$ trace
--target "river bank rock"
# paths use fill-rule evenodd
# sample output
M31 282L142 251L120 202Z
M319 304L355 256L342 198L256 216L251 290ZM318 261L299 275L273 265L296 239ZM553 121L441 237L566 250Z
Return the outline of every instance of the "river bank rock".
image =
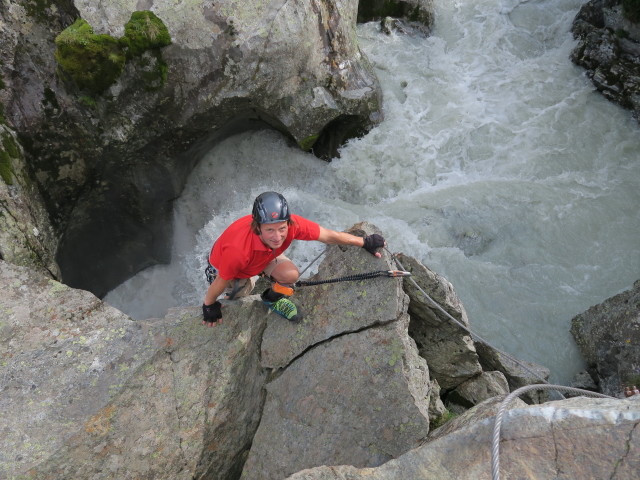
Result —
M404 282L404 288L410 298L409 311L411 318L409 332L416 342L421 356L426 359L432 376L442 389L440 397L449 405L449 409L459 413L487 399L491 395L505 394L522 386L546 382L550 374L547 367L516 359L481 341L475 341L472 336L467 314L451 283L412 257L400 254L397 257L400 267L412 273L412 280ZM523 397L530 403L541 403L547 399L546 393L528 392Z
M611 396L622 397L625 386L640 386L640 279L630 289L612 297L574 317L571 322L571 332L587 364L588 372L596 383L600 392Z
M578 42L570 57L574 63L585 68L595 87L608 99L632 111L636 119L640 121L640 19L637 10L632 14L625 14L623 3L619 0L591 0L582 6L573 23L572 31ZM630 9L634 8L630 1Z
M507 411L502 424L499 456L500 478L561 479L606 478L635 479L640 465L640 439L634 434L640 423L640 397L625 399L589 399L583 397L526 407L519 406ZM489 417L436 439L376 468L358 468L351 466L324 466L299 472L290 476L286 480L394 480L417 479L449 480L466 479L491 480L492 476L492 438L495 421L493 417Z
M418 356L414 341L408 335L407 298L398 279L383 278L318 288L299 298L307 322L297 326L267 311L257 295L226 305L223 325L213 328L202 327L200 307L172 309L165 318L134 321L85 291L70 288L34 270L0 261L0 285L5 293L0 300L0 352L3 358L0 403L6 418L0 441L0 473L3 477L44 478L238 478L241 470L273 472L285 461L288 473L321 463L348 461L363 465L377 465L418 445L429 432L430 385L426 361ZM351 272L364 268L390 268L390 257L378 259L359 248L331 247L327 254L327 265L339 265ZM278 343L290 356L275 369L262 364L262 348ZM286 439L288 455L271 456L271 438ZM332 303L350 301L350 316ZM372 226L358 224L354 231L373 232Z

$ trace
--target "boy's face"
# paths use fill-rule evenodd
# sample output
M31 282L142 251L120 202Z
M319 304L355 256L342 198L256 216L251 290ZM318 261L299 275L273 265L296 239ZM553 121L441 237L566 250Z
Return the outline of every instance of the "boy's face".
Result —
M282 245L286 238L288 233L288 223L285 221L280 222L260 225L260 234L259 236L263 243L270 248L275 249L279 248Z

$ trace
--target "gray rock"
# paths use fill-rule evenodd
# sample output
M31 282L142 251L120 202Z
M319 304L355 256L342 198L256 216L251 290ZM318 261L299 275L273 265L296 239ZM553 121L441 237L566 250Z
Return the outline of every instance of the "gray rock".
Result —
M510 392L508 383L504 375L500 372L483 372L479 375L470 379L458 386L447 396L447 400L468 408L475 406L486 400L494 397L507 395Z
M640 120L640 24L632 22L623 16L620 1L591 0L582 6L573 23L572 31L578 42L570 57L574 63L585 68L597 89L609 100L631 110L636 118Z
M410 299L409 308L411 319L409 330L419 349L420 355L426 359L432 375L443 389L449 390L482 372L471 336L458 324L449 318L429 301L411 281L404 281L404 287ZM469 324L466 312L452 285L445 279L429 269L410 256L399 255L398 260L404 268L412 273L413 280L436 302L450 315L467 328Z
M333 283L299 288L293 298L305 316L303 322L297 325L286 322L269 322L262 344L262 365L267 368L282 368L310 347L336 336L397 320L407 308L405 295L402 290L402 282L383 277L373 279ZM321 280L332 279L381 270L389 270L393 268L389 254L383 250L381 259L377 259L363 249L355 249L351 247L329 246L324 260L319 266L317 274L306 280L310 282ZM360 223L349 229L350 233L361 236L380 232L370 224Z
M640 423L640 397L625 400L607 399L588 399L582 397L541 405L513 408L506 412L501 433L499 457L501 478L571 479L606 478L635 479L640 463L640 439L634 434ZM492 478L491 459L494 418L486 418L442 436L379 467L362 469L351 466L324 466L302 471L290 476L287 480L404 480L408 479L445 480L469 479L488 480Z
M571 387L580 389L585 390L594 391L598 391L598 387L589 373L585 371L577 373L574 378L570 385Z
M263 416L241 478L279 479L302 469L321 465L348 464L359 466L377 466L417 446L428 433L428 370L423 358L418 357L413 343L407 335L408 316L404 315L396 321L384 326L368 328L358 333L344 335L314 347L294 362L276 379L267 385L267 398Z
M520 360L510 355L504 353L483 342L476 342L476 347L482 366L485 371L498 371L503 373L507 380L511 391L513 391L524 386L545 383L549 380L550 370L546 367L530 362ZM546 391L531 391L525 393L522 398L529 403L543 403L548 399L548 395Z
M40 194L26 174L23 152L15 132L6 125L0 124L0 195L0 259L16 265L27 266L36 269L53 278L60 278L60 270L54 258L57 242Z
M441 398L441 389L436 379L432 379L430 383L429 408L428 413L430 425L436 425L446 416L448 412Z
M292 324L277 318L269 322L262 344L262 363L265 367L283 369L267 387L267 398L264 412L243 472L243 478L277 479L301 469L324 464L348 463L360 466L378 465L418 445L429 431L429 409L431 397L428 367L408 333L407 299L400 279L381 277L375 279L334 283L300 288L294 298L305 314L302 324ZM377 259L361 248L330 246L316 276L308 281L336 278L374 271L391 269L388 253ZM369 224L361 223L348 230L354 234L364 235L379 231Z
M70 288L27 269L0 262L0 283L4 286L0 302L0 352L3 358L0 406L3 412L3 424L0 439L0 476L4 478L167 478L190 478L210 472L229 474L242 468L243 456L258 425L265 373L258 365L259 343L264 326L264 312L259 303L249 302L227 312L224 326L213 329L202 327L200 308L175 309L165 319L136 322L104 303L88 292Z
M462 429L471 427L474 424L496 416L506 395L492 397L458 414L453 415L449 420L441 426L430 431L428 436L424 443L428 443ZM509 406L511 408L517 408L525 407L526 403L519 398L515 398Z
M0 404L9 419L0 444L2 476L30 475L34 478L187 478L213 476L236 478L244 466L245 476L277 477L284 467L288 473L307 466L344 461L359 465L378 465L420 444L429 432L429 407L439 403L432 395L427 365L408 334L407 300L399 279L386 277L337 285L338 297L323 287L309 287L303 305L307 311L304 324L295 325L269 312L256 295L225 305L223 325L211 329L201 325L200 307L172 309L165 318L136 322L100 301L89 292L72 289L32 270L1 262L0 283L7 293L0 301L0 352L4 359ZM319 272L334 272L339 265L350 273L388 268L388 259L377 259L360 248L330 248ZM290 352L274 363L259 349L262 343ZM372 225L360 224L351 231L363 233L377 231ZM273 438L287 448L272 456ZM281 335L280 343L262 340ZM350 297L350 314L343 308Z
M574 317L571 322L571 332L587 364L589 371L598 384L600 392L613 396L622 396L624 385L640 385L640 281L636 281L631 289L614 296Z

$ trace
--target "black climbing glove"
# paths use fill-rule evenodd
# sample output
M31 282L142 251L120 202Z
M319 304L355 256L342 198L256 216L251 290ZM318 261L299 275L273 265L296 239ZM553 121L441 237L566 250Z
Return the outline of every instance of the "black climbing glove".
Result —
M364 243L363 248L369 252L370 254L375 255L377 249L385 246L385 240L381 235L377 234L373 234L364 237Z
M202 305L204 321L208 323L215 323L222 318L221 307L221 302L217 301L210 305Z

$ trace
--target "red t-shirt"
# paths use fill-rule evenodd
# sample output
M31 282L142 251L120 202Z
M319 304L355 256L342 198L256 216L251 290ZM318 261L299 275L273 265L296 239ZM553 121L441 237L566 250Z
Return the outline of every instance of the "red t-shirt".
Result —
M213 245L209 258L209 263L217 268L219 274L223 279L228 280L239 278L247 278L260 274L269 263L288 248L294 239L303 240L318 240L320 233L320 228L318 224L302 217L291 214L293 224L289 225L287 237L284 242L278 249L274 250L264 244L251 228L252 216L248 215L241 218L232 223L220 236Z

